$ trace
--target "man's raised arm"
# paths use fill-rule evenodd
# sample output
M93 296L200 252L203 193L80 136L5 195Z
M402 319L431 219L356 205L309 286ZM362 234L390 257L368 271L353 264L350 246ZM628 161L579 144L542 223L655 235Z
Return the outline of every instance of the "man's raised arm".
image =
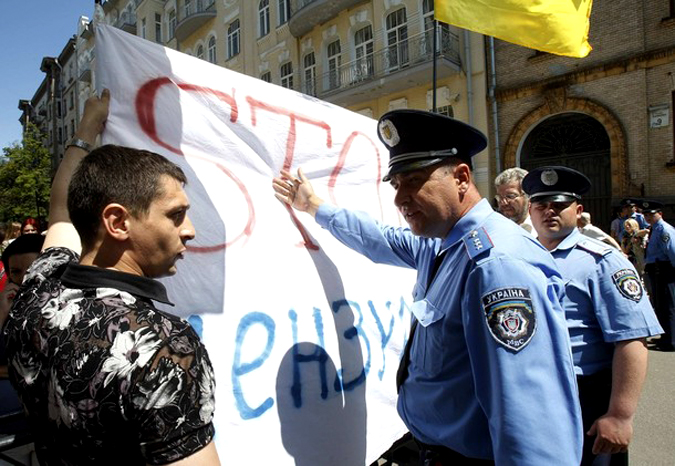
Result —
M67 205L67 198L68 186L72 176L79 163L89 152L94 146L97 137L103 130L108 114L110 95L108 90L104 89L100 97L92 96L86 101L82 119L76 131L74 139L66 149L63 160L60 164L53 181L50 199L49 227L42 250L52 247L65 247L80 254L81 250L80 237L70 221Z

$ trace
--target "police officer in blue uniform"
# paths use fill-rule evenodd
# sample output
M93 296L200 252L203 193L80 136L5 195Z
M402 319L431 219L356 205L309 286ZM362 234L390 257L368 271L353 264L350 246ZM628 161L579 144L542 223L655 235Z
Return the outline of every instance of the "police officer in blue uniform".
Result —
M632 423L647 368L647 355L646 338L662 332L635 268L618 250L602 242L582 235L577 228L577 221L583 210L580 197L590 189L590 181L582 173L566 167L554 166L534 169L523 179L523 188L531 199L530 214L540 241L551 253L559 267L565 282L566 293L563 303L570 335L586 436L582 465L615 464L628 464L627 448L632 436Z
M637 222L640 229L647 229L648 224L643 214L637 212L637 207L638 199L626 198L620 202L621 210L619 229L619 237L618 241L621 245L624 236L626 232L625 227L625 220L632 219Z
M647 247L645 261L646 265L645 270L648 275L651 286L651 296L657 316L665 331L656 345L659 350L671 352L675 350L675 228L664 220L662 214L663 204L657 201L649 200L643 200L640 204L647 222L651 230Z
M395 203L410 228L383 226L366 214L328 205L314 193L311 184L300 169L297 176L285 171L272 182L278 199L301 211L306 211L343 243L376 262L417 269L417 280L413 290L413 323L397 379L399 387L398 411L420 447L421 465L578 465L581 457L582 427L565 318L559 299L565 288L552 257L530 234L492 209L488 201L481 197L473 181L471 157L486 148L486 138L480 131L459 121L433 113L414 110L397 110L386 114L378 121L378 135L390 152L389 170L383 181L390 181L396 192Z

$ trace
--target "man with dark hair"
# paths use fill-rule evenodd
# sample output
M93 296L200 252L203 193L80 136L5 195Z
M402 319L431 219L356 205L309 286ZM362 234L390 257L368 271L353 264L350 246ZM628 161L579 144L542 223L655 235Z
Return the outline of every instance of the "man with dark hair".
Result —
M645 256L645 271L648 275L651 289L651 296L658 319L664 329L664 333L656 343L658 350L670 352L675 351L675 228L663 219L662 210L664 206L661 202L650 200L645 200L640 202L645 219L650 226L650 233Z
M194 331L185 320L156 309L152 300L169 303L165 288L153 278L176 273L176 265L195 233L187 213L189 203L183 188L186 179L180 168L159 155L149 152L107 145L89 152L106 121L110 96L105 90L100 98L88 99L81 123L56 174L51 193L49 227L42 252L27 273L5 327L11 379L27 411L34 434L37 455L41 464L148 464L219 465L218 456L213 442L214 378L208 354Z
M531 197L530 213L540 241L551 253L559 267L566 284L566 291L563 304L570 334L585 433L584 452L581 465L591 466L599 455L613 465L627 464L627 451L633 432L632 424L647 369L647 357L646 338L662 332L636 270L620 251L604 243L581 234L577 227L578 218L583 211L581 196L590 190L591 184L585 175L568 167L552 166L533 169L523 180L523 188Z
M307 177L298 169L298 178L285 170L272 182L279 200L309 214L340 241L374 261L418 270L411 309L414 318L397 377L399 413L420 447L420 465L579 465L582 434L568 335L558 297L563 285L552 257L530 234L493 210L474 185L470 158L488 145L482 132L457 120L433 113L413 110L400 110L387 113L378 122L378 135L390 152L389 170L383 181L390 181L396 192L395 202L410 229L382 226L367 215L328 205L315 194Z

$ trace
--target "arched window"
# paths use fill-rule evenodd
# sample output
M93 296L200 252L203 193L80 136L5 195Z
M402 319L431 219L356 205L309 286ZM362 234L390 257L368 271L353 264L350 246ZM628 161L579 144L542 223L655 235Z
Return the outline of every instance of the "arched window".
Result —
M291 62L288 62L280 66L281 85L286 88L293 89L293 68Z
M197 49L197 58L202 59L204 59L204 49L203 45L200 44Z
M387 69L391 70L399 68L408 64L409 59L408 48L408 36L406 12L405 8L401 8L386 16L386 23L387 53L386 55Z
M329 77L328 88L333 89L340 87L341 83L340 75L341 69L341 51L340 40L338 39L328 44L327 48L328 66Z
M269 0L260 0L258 10L259 8L259 37L262 37L266 35L270 32L270 13Z
M213 36L209 39L208 48L208 61L215 64L216 62L216 40L214 36Z
M304 56L303 60L304 70L304 93L312 96L316 96L316 65L314 52L310 52Z
M354 36L355 52L355 56L356 60L354 68L352 71L354 81L359 81L371 77L374 71L373 52L374 45L372 27L373 26L369 25L356 31Z
M268 72L263 73L260 78L262 80L266 82L271 83L272 81L271 72L268 71Z
M229 24L228 31L227 45L228 55L228 59L234 57L240 53L240 22L238 18Z

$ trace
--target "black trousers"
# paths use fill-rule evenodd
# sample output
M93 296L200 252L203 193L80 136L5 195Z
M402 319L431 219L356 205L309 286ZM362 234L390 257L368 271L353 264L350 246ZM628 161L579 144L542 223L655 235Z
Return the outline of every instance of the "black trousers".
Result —
M494 466L495 462L491 460L468 458L455 451L443 446L427 445L415 439L419 447L420 457L420 466Z
M584 440L582 461L580 466L592 466L597 459L599 464L615 466L628 466L628 453L619 453L611 455L603 455L599 457L591 452L596 437L585 435L596 420L607 412L609 405L612 383L612 376L611 369L606 369L591 375L585 376L577 376L584 433ZM605 461L601 461L603 457Z

